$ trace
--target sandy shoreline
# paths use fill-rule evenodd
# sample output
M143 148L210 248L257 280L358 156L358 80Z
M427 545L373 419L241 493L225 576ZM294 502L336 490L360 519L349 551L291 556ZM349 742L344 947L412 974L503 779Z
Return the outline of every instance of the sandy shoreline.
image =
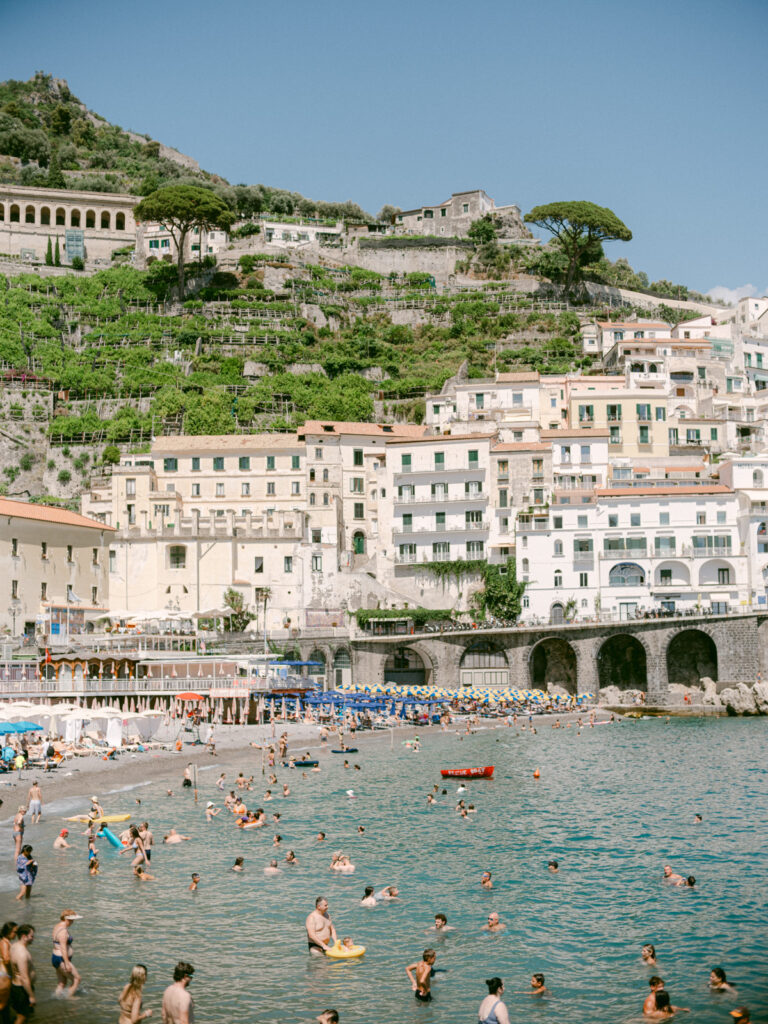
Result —
M208 775L225 771L230 783L241 770L246 776L262 774L262 751L250 745L254 742L265 747L274 744L282 731L288 732L289 750L295 753L309 751L322 762L340 756L329 753L336 743L333 739L321 746L318 725L277 720L273 738L271 725L219 726L216 730L216 756L212 756L204 746L185 743L181 752L173 749L120 754L116 760L105 760L98 754L68 760L49 774L39 769L24 769L20 780L16 771L0 777L0 798L4 803L0 813L2 824L8 825L17 806L27 802L27 793L34 779L39 781L43 792L43 817L46 805L58 800L82 797L85 810L92 794L102 796L106 791L161 780L175 791L181 787L184 767L190 762ZM353 739L348 733L344 742L361 750L371 745L401 743L406 736L442 731L440 726L401 725L391 729L359 732ZM579 717L577 711L560 715L536 715L534 723L543 725L558 717L562 722ZM506 728L504 719L483 719L479 725L480 729ZM161 730L158 734L159 741L171 743L175 736ZM449 732L463 731L466 725L462 721L449 726ZM598 711L597 720L607 721L611 713ZM520 715L520 720L525 721L528 716Z

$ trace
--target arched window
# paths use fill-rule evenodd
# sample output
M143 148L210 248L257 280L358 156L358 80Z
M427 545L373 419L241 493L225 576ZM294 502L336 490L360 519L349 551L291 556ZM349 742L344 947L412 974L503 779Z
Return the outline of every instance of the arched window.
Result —
M559 570L554 573L554 588L561 588L563 580L562 574Z
M308 660L311 663L318 663L308 665L307 671L309 676L321 676L325 675L326 667L326 662L324 653L318 649L314 649L310 654Z
M309 478L310 482L315 482L316 475L315 473L315 469L311 468L309 472Z
M51 213L50 208L46 207L42 207L40 211L40 225L50 225L51 221Z
M323 470L323 482L328 482L329 478L329 472L327 468L326 468L324 469Z
M116 230L125 230L125 214L121 212L117 212L115 219L115 226Z
M70 227L80 227L81 220L81 216L80 211L76 210L72 210L70 214Z
M522 561L522 570L525 574L529 572L529 559L525 557Z
M326 491L323 495L323 505L328 507L329 503L329 495Z
M85 217L85 227L88 229L95 229L96 217L95 212L92 210L87 210Z
M25 211L25 223L31 224L35 224L36 220L36 214L34 206L30 205L27 205Z
M66 213L64 208L60 207L56 209L55 222L57 226L66 226Z
M642 568L638 565L634 563L621 563L611 568L609 575L609 586L642 586L645 582L645 574Z
M172 569L182 569L186 568L186 545L172 545L169 549L169 567Z
M100 225L101 229L110 229L111 221L109 212L102 212L100 221Z
M314 492L310 492L309 497L309 504L313 507L316 503L316 496Z
M554 552L555 556L562 556L563 552L563 544L561 540L556 540L554 546Z
M752 478L752 486L758 488L763 488L763 474L762 470L757 469L753 471Z
M4 221L5 219L5 210L4 205L0 203L0 221Z
M18 205L14 204L10 206L10 221L16 223L20 222L20 209Z

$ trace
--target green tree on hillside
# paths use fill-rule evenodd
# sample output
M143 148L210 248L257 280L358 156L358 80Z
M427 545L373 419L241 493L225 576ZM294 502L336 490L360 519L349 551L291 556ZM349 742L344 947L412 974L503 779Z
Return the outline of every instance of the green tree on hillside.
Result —
M187 235L194 229L207 230L215 228L228 229L234 218L231 210L223 200L210 190L195 185L171 185L159 189L142 199L133 211L136 221L157 221L167 226L177 247L178 282L180 298L184 296L184 252Z
M586 201L553 202L552 203L534 207L524 218L527 223L533 223L548 230L554 235L568 262L565 280L565 288L568 293L581 279L582 268L586 265L597 261L602 255L602 242L612 240L630 241L633 233L611 210Z

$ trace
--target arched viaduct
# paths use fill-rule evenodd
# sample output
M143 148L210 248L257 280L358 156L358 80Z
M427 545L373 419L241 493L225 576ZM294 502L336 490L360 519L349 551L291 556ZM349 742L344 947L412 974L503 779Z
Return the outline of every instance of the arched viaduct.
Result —
M380 683L432 683L445 686L464 684L546 688L548 684L560 685L572 693L593 693L609 685L648 692L648 703L663 704L668 700L670 683L696 685L706 676L720 683L754 682L758 673L768 673L768 613L740 614L553 626L520 627L496 630L459 630L453 632L371 637L357 631L351 639L301 639L298 644L303 658L323 662L316 671L327 676L329 687L351 680L360 685Z

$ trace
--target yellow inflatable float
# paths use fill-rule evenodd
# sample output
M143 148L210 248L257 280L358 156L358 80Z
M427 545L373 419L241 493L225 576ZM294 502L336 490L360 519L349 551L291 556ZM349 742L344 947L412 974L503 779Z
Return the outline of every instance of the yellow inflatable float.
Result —
M109 815L93 818L95 822L111 824L126 821L130 819L130 814L125 814L121 815ZM72 822L88 823L91 819L89 815L77 815L63 819Z
M348 947L342 944L338 939L334 945L326 950L326 956L333 959L347 959L358 958L364 955L367 947L363 946L355 945Z

